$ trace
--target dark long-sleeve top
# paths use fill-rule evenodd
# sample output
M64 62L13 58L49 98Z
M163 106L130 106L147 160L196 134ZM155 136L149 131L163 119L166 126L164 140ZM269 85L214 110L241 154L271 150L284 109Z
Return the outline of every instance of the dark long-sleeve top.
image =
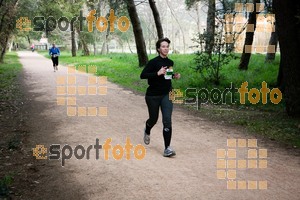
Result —
M169 80L165 79L163 75L158 76L157 72L161 69L161 67L169 67L174 65L174 62L168 58L163 58L160 56L158 56L149 61L141 73L140 78L143 79L148 79L148 83L149 87L147 88L146 95L149 96L156 96L165 95L169 93L172 89L172 83L170 79Z

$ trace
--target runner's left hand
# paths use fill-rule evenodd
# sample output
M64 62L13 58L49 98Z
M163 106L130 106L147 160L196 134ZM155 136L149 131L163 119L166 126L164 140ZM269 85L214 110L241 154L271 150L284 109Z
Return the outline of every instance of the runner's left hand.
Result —
M180 79L181 76L180 73L175 73L174 76L175 79Z

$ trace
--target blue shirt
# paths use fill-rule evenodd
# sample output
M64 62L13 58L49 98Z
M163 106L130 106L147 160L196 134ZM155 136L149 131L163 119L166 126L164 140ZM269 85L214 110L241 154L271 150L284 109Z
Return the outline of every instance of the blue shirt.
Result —
M49 55L51 55L55 54L60 55L60 50L56 47L51 47L53 48L49 49Z

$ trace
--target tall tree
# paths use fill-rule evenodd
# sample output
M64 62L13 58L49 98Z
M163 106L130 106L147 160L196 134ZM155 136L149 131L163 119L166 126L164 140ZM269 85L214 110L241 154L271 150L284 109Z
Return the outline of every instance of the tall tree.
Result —
M139 62L139 66L141 67L146 65L148 61L148 55L147 55L145 42L141 25L137 12L136 7L134 3L134 0L126 0L127 8L129 15L130 19L133 29L135 40L138 57Z
M96 0L89 0L86 2L87 8L89 11L94 10L96 10L97 13L100 13L101 7L101 3L104 3L99 1L97 3ZM98 35L98 31L95 29L93 29L92 34L92 42L91 42L93 45L93 54L96 55L97 53L97 45L96 41L99 41L100 40ZM89 31L84 31L87 32Z
M211 55L213 48L214 44L215 30L215 26L216 8L216 0L185 0L188 10L189 9L194 6L196 5L197 6L196 2L203 2L208 3L207 20L205 35L205 51L210 55Z
M88 47L88 42L91 41L92 41L92 35L86 30L80 30L80 27L78 26L76 26L76 31L78 35L79 40L78 45L78 50L82 49L82 51L83 55L88 56L90 55L90 51Z
M58 19L63 16L64 16L69 13L66 13L65 10L64 5L62 2L67 0L55 0L51 1L45 0L36 0L36 5L35 5L37 8L35 12L36 15L39 16L44 16L45 18L44 22L42 23L47 23L47 20L50 16L54 18L54 19ZM57 25L50 22L52 21L49 21L48 27L46 24L45 30L42 30L45 32L46 36L46 38L51 38L53 29L51 28ZM66 2L65 4L68 5Z
M268 46L270 47L274 46L275 47L275 51L274 52L270 52L268 51L266 55L265 61L267 62L271 62L275 60L276 53L277 49L278 41L278 35L276 26L276 22L274 18L272 17L270 17L268 21L274 28L275 26L275 31L272 32L271 35ZM265 7L267 12L271 14L274 14L272 6L272 1L274 0L264 0ZM272 48L267 48L270 49Z
M257 4L260 3L260 0L254 0L254 6L253 13L252 11L249 15L248 21L248 25L253 25L253 31L248 31L246 32L246 36L244 44L243 51L240 61L239 68L241 70L247 70L248 68L249 62L251 57L251 53L247 52L246 51L246 46L252 46L254 38L254 34L256 29L257 19Z
M76 53L77 51L76 48L77 50L75 36L76 32L74 28L71 32L71 51L72 57L76 57Z
M300 61L299 57L300 35L299 19L300 13L299 15L300 4L299 0L291 0L287 1L279 0L274 0L273 3L278 31L279 42L280 48L280 55L281 59L280 66L280 72L278 78L278 82L281 89L283 91L286 104L286 109L287 113L291 116L300 117L300 100L299 96L300 92Z
M108 49L108 44L110 33L110 25L111 27L110 23L108 23L108 27L107 28L106 33L103 39L103 42L100 54L103 55L107 54L109 50ZM109 14L108 12L106 15L106 18L108 18Z
M16 22L16 18L17 4L19 0L1 0L0 3L0 52L0 63L2 63L6 52L9 40L15 28Z
M215 29L215 25L216 7L216 1L214 0L208 0L208 6L207 21L206 38L206 43L205 50L210 56L212 53L212 52L214 45Z
M68 4L68 1L70 0L63 0L67 2L67 4L65 4L65 6L71 15L72 17L77 16L77 18L79 14L81 9L82 9L83 3L84 5L84 0L77 0L76 3L77 4ZM77 52L76 37L76 30L77 30L79 25L75 23L71 23L70 25L71 31L71 49L72 57L76 57ZM81 44L85 44L85 42L81 41L84 42ZM81 39L83 38L82 36ZM86 51L85 53L87 53Z
M278 35L276 26L276 22L272 25L275 26L275 31L271 33L271 35L268 46L270 47L273 46L275 47L275 51L273 52L269 52L269 51L267 52L265 61L267 62L271 62L275 60L276 52L278 44ZM267 48L270 49L272 48Z
M114 13L115 16L118 16L119 12L120 11L122 10L123 2L119 0L108 0L108 1L106 4L105 1L101 1L103 2L103 7L105 8L107 3L108 7L109 5L110 11L106 14L106 18L109 18L110 15L112 15L111 10L112 9ZM111 28L111 23L108 23L108 25L105 36L104 35L103 42L101 52L101 54L107 54L109 51L108 44L111 36L114 31L115 33L114 27L114 23Z
M155 23L156 26L158 39L162 38L164 37L163 30L161 22L159 13L157 9L155 0L149 0L150 7L152 11Z

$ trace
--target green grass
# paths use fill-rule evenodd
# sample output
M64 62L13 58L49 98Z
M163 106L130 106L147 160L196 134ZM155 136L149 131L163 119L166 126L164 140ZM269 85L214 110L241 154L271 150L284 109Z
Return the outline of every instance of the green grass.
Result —
M4 177L0 179L0 195L1 195L0 197L9 197L9 187L13 182L13 176L11 175L5 175Z
M222 106L202 106L199 110L200 115L206 117L210 119L218 122L222 122L226 124L230 124L246 128L247 131L256 136L260 136L274 140L291 147L298 148L300 147L300 136L299 131L300 127L300 123L299 119L294 119L288 116L283 110L271 111L266 111L258 110L251 108L247 107L239 109L235 107L229 106L226 107Z
M63 52L59 59L59 62L66 65L74 65L77 67L80 65L92 66L93 65L97 66L98 75L107 76L108 80L126 87L133 89L137 91L144 92L147 86L147 80L140 80L140 74L143 68L138 67L137 56L134 54L119 54L117 53L105 55L89 56L90 57L84 56L71 57L71 54L68 52ZM178 88L185 89L187 84L191 87L197 87L201 86L197 83L198 75L194 73L192 68L189 67L192 65L192 55L177 55L174 57L175 64L176 70L182 74L182 79L179 81L174 81L174 88ZM50 58L47 52L42 52L40 53ZM149 58L150 59L156 56L154 55L150 55ZM187 60L191 60L188 63ZM172 55L171 58L173 59Z
M19 63L17 54L12 52L13 53L7 53L4 58L4 62L0 64L0 111L2 116L6 116L6 111L10 111L9 105L13 104L13 103L20 93L20 91L17 82L17 77L20 72L21 68L22 70L22 65ZM0 192L3 198L4 197L9 197L9 188L13 181L14 174L7 174L7 172L6 171L4 177L0 179ZM6 137L5 130L1 136L1 142L5 141Z
M8 100L12 100L13 95L10 94L17 92L16 82L16 78L20 71L22 67L18 60L18 57L16 53L12 52L13 53L8 53L5 55L4 62L0 64L0 89L1 87L0 94L0 100L3 101Z
M221 121L230 124L243 127L255 135L260 135L282 143L296 147L300 147L300 136L299 131L300 123L299 119L293 119L287 116L284 110L284 103L283 99L277 106L271 102L268 95L268 103L265 105L260 102L254 105L247 100L245 105L241 104L237 101L235 104L231 104L230 95L226 95L226 105L217 105L201 106L198 112L202 115L212 120ZM220 85L217 86L202 80L200 74L195 72L193 68L195 65L193 61L194 55L173 54L168 56L175 62L174 71L181 73L181 80L173 80L173 87L183 91L187 88L205 88L209 91L214 88L218 88L221 92L230 87L232 82L235 88L239 88L243 82L248 81L248 90L255 88L260 89L264 80L268 85L268 88L273 89L276 85L276 81L279 68L279 56L276 56L276 60L271 63L265 63L265 55L256 54L251 56L249 67L248 71L242 71L238 70L238 66L240 59L240 55L236 56L239 58L233 60L227 65L223 67L221 71L222 77ZM83 56L71 57L70 52L63 52L60 58L60 62L66 65L72 65L76 66L81 65L91 66L92 65L97 66L98 71L96 75L107 76L108 80L121 85L127 88L144 93L147 87L147 80L140 80L140 74L143 68L138 67L138 62L137 55L131 54L112 53L107 55L88 56ZM239 100L239 94L235 92L235 99ZM150 59L157 55L150 55L149 58ZM42 52L43 55L47 55L47 52Z

